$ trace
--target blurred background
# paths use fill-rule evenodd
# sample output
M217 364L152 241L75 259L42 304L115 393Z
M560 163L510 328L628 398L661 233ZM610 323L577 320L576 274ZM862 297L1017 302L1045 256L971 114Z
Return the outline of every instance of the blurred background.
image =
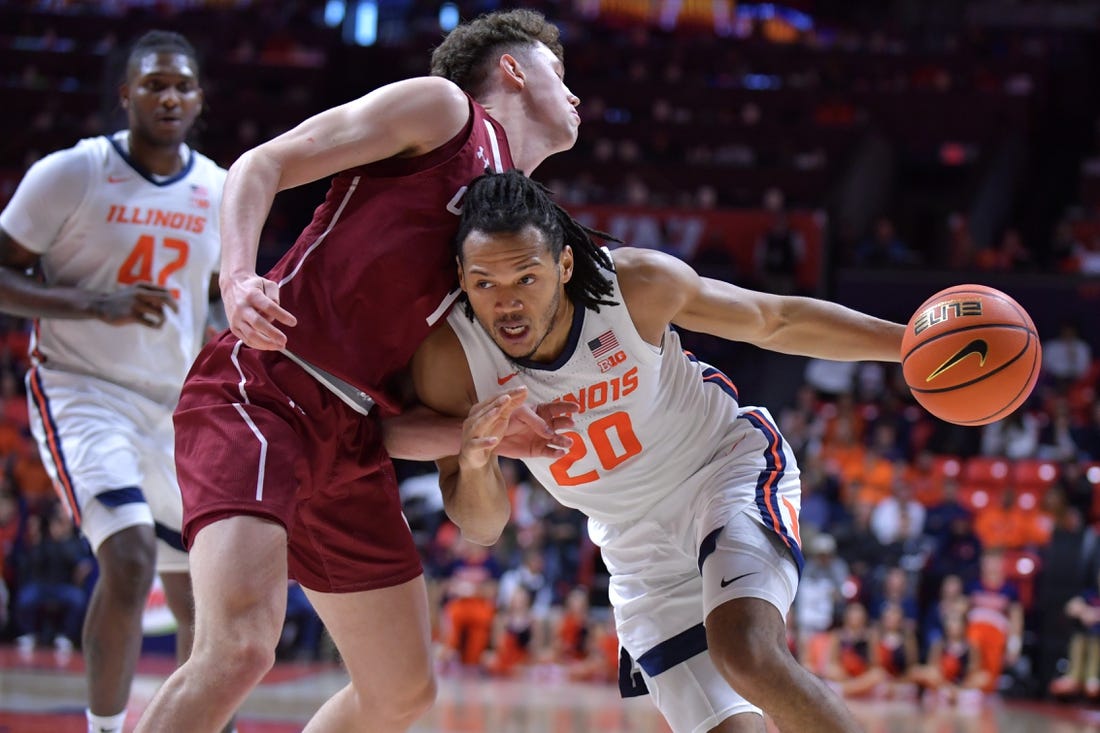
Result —
M533 2L410 0L251 1L139 0L0 2L0 109L0 206L35 159L80 140L126 126L116 96L128 43L152 27L181 31L199 48L207 104L193 144L222 165L315 113L392 81L427 73L430 51L459 20L502 7L535 7L561 26L568 84L581 100L581 141L533 172L575 216L630 243L674 253L708 276L763 290L825 297L900 322L933 292L952 284L979 283L1005 290L1031 312L1044 346L1044 372L1030 401L1013 416L984 428L951 427L917 407L893 365L832 363L770 354L748 346L684 333L686 346L733 378L745 404L766 404L776 416L803 469L802 539L809 561L791 620L791 647L802 661L852 696L913 695L943 688L921 676L956 641L1003 654L986 681L960 684L1012 698L1100 698L1100 610L1100 561L1100 325L1100 1L800 0L776 4L707 0L545 0ZM606 574L578 513L558 506L516 465L509 465L514 501L513 522L501 543L487 551L462 543L443 516L432 465L401 463L402 491L435 597L441 663L503 676L550 664L579 679L614 680L614 634L607 620ZM26 629L9 600L34 577L25 558L55 533L70 542L28 432L23 380L29 324L0 317L0 550L8 596L0 589L2 638L24 644L65 635L62 628ZM327 190L323 181L280 194L261 240L261 273L290 246ZM282 657L323 659L332 649L293 583ZM853 639L870 639L872 651L861 667L843 655ZM88 554L73 569L73 583L86 589L96 576ZM1025 621L1017 655L1011 625L1016 612ZM532 630L517 650L514 629Z

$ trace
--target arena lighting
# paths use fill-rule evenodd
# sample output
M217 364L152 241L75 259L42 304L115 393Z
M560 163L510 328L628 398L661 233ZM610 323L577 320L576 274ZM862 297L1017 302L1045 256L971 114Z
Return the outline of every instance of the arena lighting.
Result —
M1024 556L1017 559L1016 564L1016 570L1018 574L1022 576L1029 575L1035 570L1036 565L1033 559L1026 556Z
M371 46L377 41L378 21L378 4L372 0L361 0L355 8L353 39L358 46Z
M346 0L327 0L324 7L324 23L329 27L336 27L340 26L344 19L346 14Z
M460 14L457 6L453 3L447 2L440 7L439 14L439 23L441 31L448 32L454 29L458 24L460 20Z

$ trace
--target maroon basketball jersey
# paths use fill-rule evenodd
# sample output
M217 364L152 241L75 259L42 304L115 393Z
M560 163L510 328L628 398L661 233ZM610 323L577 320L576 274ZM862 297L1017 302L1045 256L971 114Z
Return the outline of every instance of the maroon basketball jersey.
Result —
M285 329L289 352L361 389L387 410L398 409L394 378L404 368L432 327L444 319L458 285L452 239L457 230L462 194L473 179L489 170L498 172L513 168L504 129L471 99L471 119L463 131L444 146L415 158L391 158L336 174L324 202L316 209L311 223L267 277L281 284L280 304L297 317L297 327Z

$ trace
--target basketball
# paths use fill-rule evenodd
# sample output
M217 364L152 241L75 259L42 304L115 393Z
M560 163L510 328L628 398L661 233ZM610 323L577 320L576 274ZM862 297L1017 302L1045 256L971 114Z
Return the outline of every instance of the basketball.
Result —
M1017 302L1003 292L981 285L968 284L950 287L935 294L920 306L909 321L902 342L902 363L904 380L919 403L937 418L960 425L985 425L1008 416L1028 398L1039 376L1041 360L1041 348L1037 332L1029 315Z

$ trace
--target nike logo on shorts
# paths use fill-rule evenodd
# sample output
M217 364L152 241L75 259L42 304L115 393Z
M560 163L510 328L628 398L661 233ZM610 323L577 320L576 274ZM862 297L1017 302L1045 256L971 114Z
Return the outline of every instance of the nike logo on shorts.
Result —
M720 583L721 588L725 588L731 584L743 578L756 573L756 571L752 571L735 577L731 579L723 579Z

